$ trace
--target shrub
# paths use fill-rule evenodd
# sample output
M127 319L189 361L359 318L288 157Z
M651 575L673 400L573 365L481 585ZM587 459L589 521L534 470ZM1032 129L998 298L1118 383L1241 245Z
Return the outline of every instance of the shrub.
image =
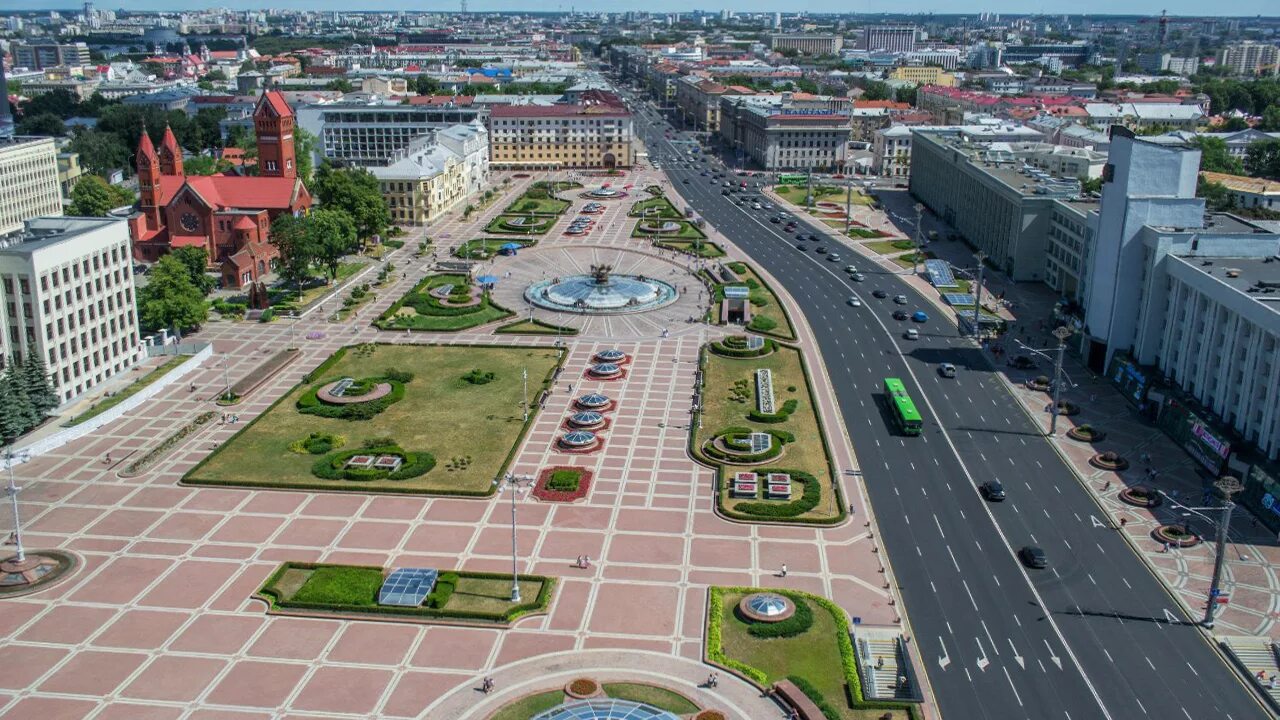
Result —
M821 488L816 477L802 471L781 469L766 469L757 471L763 475L773 472L789 473L793 482L801 484L803 489L801 497L785 504L774 501L745 502L737 505L732 509L735 514L750 515L767 518L787 518L799 516L816 508L821 498Z
M308 437L291 443L289 447L289 451L300 454L307 454L322 455L344 445L346 441L343 436L328 433L312 432Z
M746 264L742 262L735 262L737 261L726 264L728 268L735 273L741 275L748 272L748 268Z
M392 480L401 480L421 476L435 467L435 458L428 452L408 452L393 444L383 446L371 447L336 452L325 456L314 463L311 470L314 476L328 480L345 480L364 481L385 479ZM392 471L373 469L349 469L344 466L347 460L359 454L383 454L398 455L403 459L399 469Z
M459 578L456 573L446 572L439 575L432 591L426 599L426 603L427 607L438 609L444 609L456 588Z
M751 421L761 423L781 423L786 421L796 410L799 402L795 399L787 399L777 413L763 413L756 410L753 410L748 413L748 417Z
M274 319L275 314L273 308L268 308L263 310L259 317L259 322L265 323L270 322Z
M410 383L415 378L414 374L410 371L401 370L393 368L389 368L384 371L383 376L389 380L406 384Z
M357 382L375 384L381 382L390 383L392 390L387 395L374 400L344 405L330 405L318 399L316 392L328 382L319 383L306 391L297 401L296 408L301 413L336 419L353 420L366 420L375 416L404 397L405 390L404 383L383 377L361 379Z
M395 441L391 438L387 437L373 437L363 440L362 447L368 449L394 445Z
M814 621L813 612L806 602L797 597L789 597L795 605L795 612L791 617L781 621L772 623L762 622L749 622L747 632L751 635L758 638L787 638L802 634L812 626Z
M707 635L707 659L711 662L739 673L753 682L760 686L764 686L768 679L767 673L745 663L730 658L725 654L722 644L723 601L724 589L713 586L710 590L709 608L708 612L710 620Z
M474 369L462 377L463 380L473 385L483 385L496 380L496 374L490 371L483 371L479 369Z
M842 716L839 710L832 706L823 694L805 678L793 675L787 678L817 706L827 720L841 720Z
M404 247L406 241L394 239L387 239L383 240L383 244L393 249L399 249ZM393 230L397 230L400 228L393 228Z
M753 317L747 327L752 330L760 332L768 332L777 328L777 322L771 318L757 315Z

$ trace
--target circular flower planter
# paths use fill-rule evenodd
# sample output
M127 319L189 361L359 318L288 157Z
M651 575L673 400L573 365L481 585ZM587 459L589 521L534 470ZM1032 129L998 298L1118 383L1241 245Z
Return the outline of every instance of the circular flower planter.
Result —
M1085 424L1071 429L1067 432L1067 436L1072 439L1083 442L1090 443L1101 441L1106 438L1106 433L1102 431Z
M1131 506L1146 508L1153 508L1159 506L1162 501L1161 496L1150 488L1143 486L1135 486L1130 488L1126 488L1117 493L1120 500Z
M1181 548L1188 548L1199 544L1202 540L1198 535L1189 532L1184 525L1161 525L1152 532L1152 537L1159 542L1167 543L1171 546Z
M678 222L666 221L661 223L646 221L639 224L639 230L643 233L661 235L665 235L678 233L682 227Z
M1081 408L1077 405L1069 401L1063 400L1058 403L1058 414L1061 416L1073 416L1078 414L1081 412Z
M1128 468L1130 464L1128 460L1114 451L1107 451L1105 452L1096 454L1089 459L1090 464L1100 469L1111 471L1122 471Z
M704 710L695 715L693 720L727 720L727 716L723 712L716 710Z
M602 688L598 682L589 678L578 678L568 683L564 689L565 694L574 699L586 699L598 696L602 693Z
M1050 389L1050 381L1048 377L1042 375L1032 379L1028 379L1025 384L1027 388L1035 391L1046 392Z

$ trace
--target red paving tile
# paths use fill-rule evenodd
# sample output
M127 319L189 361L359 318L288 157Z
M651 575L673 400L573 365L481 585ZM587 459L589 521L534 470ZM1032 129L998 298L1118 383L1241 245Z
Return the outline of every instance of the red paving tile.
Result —
M317 670L307 682L297 698L291 705L296 709L368 715L374 710L384 691L395 675L390 671L365 668L323 667Z
M28 697L21 700L0 716L5 720L82 720L90 714L97 702L92 701L64 698L36 697Z
M69 654L70 650L64 649L12 644L8 644L3 649L5 670L0 675L0 689L21 690L25 689Z
M180 708L170 706L150 705L143 705L131 703L111 703L95 716L95 720L175 720L181 717L184 711Z
M596 632L637 635L665 636L674 633L679 592L677 588L652 585L630 584L610 584L600 586L587 628L591 631ZM636 623L638 617L645 617L645 623Z
M224 515L219 515L204 513L182 512L172 514L149 532L147 536L153 538L179 540L199 540L208 534L218 523L224 519Z
M247 651L249 655L274 658L304 659L308 660L318 658L338 628L332 621L295 618L272 618L270 624Z
M122 697L147 700L189 702L201 694L226 664L226 660L201 657L167 655L155 658L120 694Z
M199 653L222 654L227 655L237 653L267 620L260 616L238 616L206 614L198 617L173 641L171 647L174 651Z
M103 696L109 694L146 660L147 656L142 654L88 650L83 650L74 655L38 687L41 692Z
M119 509L109 512L85 531L88 534L132 538L143 534L150 526L163 517L163 512L147 510Z
M52 643L74 645L83 642L107 623L116 613L114 609L73 605L63 605L54 607L36 623L21 633L16 639L27 642Z
M179 507L191 496L197 493L188 489L168 487L150 487L139 489L123 503L127 507L139 508L166 509ZM189 510L194 508L185 508Z
M259 492L241 508L241 513L289 515L296 511L308 499L305 494L285 492Z
M572 649L574 645L573 637L516 631L508 631L501 639L501 646L495 665L500 666L528 658Z
M422 629L418 626L386 623L351 623L342 631L342 635L326 657L330 662L358 663L380 665L399 665Z
M612 535L606 559L611 562L616 562L652 565L680 565L684 563L684 539L679 537L617 533Z
M426 632L410 662L411 666L435 669L479 670L484 667L499 636L497 631L482 629L439 627L430 627Z
M282 545L297 545L315 547L323 547L332 543L342 531L346 525L345 521L313 519L297 519L290 521L287 525L275 539L276 543Z
M339 545L345 548L389 549L397 547L409 528L408 523L378 522L356 522L351 525L339 540Z
M208 701L215 704L269 708L281 706L291 694L306 672L305 666L294 664L247 660L236 663L208 695Z
M102 647L114 647L144 649L150 649L162 646L173 633L190 618L186 613L145 610L131 610L124 613L108 626L106 630L94 639L93 644Z
M419 526L410 533L404 544L404 550L409 551L458 554L465 551L471 541L475 528L469 525L445 525L433 524Z
M28 533L74 533L80 531L94 522L103 514L102 509L74 507L55 507L35 518L23 527Z
M206 604L217 590L241 567L235 563L189 560L179 565L138 602L142 605L163 607L186 608L200 607Z
M418 718L429 704L451 690L459 684L468 680L471 676L429 672L417 672L412 671L402 674L383 709L385 715L397 717Z
M172 561L148 558L128 557L120 557L109 561L89 580L80 586L70 597L74 600L97 603L112 604L123 604L134 598L172 565Z
M428 504L428 500L417 498L383 497L373 497L361 515L367 519L408 520L413 520L419 517Z
M0 638L6 639L27 622L46 608L43 603L24 602L16 600L5 601L4 612L0 612Z

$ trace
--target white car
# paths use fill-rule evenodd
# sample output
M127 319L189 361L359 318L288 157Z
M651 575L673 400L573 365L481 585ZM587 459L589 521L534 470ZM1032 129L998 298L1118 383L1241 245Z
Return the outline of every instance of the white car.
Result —
M753 203L751 207L756 210L759 210L763 207L758 203Z
M861 307L862 303L860 299L855 296L851 296L848 300L848 304L853 307Z
M943 377L950 378L955 378L957 371L955 365L948 363L942 363L939 367L939 372Z
M905 338L909 340L919 340L919 331L915 328L909 328L905 333Z

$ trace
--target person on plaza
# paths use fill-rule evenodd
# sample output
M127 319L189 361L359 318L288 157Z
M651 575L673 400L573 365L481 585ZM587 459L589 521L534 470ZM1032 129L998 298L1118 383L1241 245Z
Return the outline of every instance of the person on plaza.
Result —
M489 694L494 688L494 681L492 677L486 676L483 680L482 685L482 689L485 694Z
M111 462L111 456L109 452L104 455L104 464L108 464L108 466Z
M1119 524L1121 529L1123 530L1127 524L1127 518L1123 517L1120 520Z
M780 570L780 577L786 577L788 573L787 564L783 563Z

